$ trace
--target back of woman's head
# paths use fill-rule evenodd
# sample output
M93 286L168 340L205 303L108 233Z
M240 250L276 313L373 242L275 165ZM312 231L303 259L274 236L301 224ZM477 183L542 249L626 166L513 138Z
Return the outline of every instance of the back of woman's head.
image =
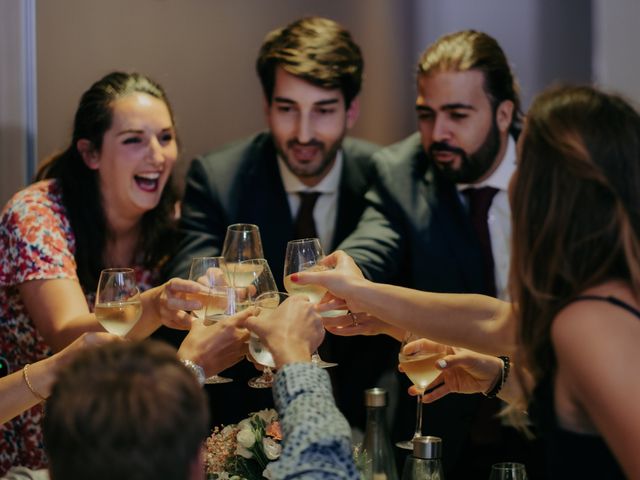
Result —
M618 96L605 93L593 87L575 86L550 89L536 98L528 114L520 148L520 160L512 192L513 239L511 283L513 299L518 306L521 320L521 339L537 376L555 366L550 339L551 322L560 309L569 301L585 289L612 278L618 278L631 282L636 292L640 292L640 117L631 106Z
M76 239L76 251L75 255L80 282L85 288L94 289L97 282L97 277L103 265L103 259L98 252L102 252L108 231L101 201L98 171L87 166L78 148L78 140L89 140L91 150L97 153L101 151L104 134L111 128L114 102L119 99L135 93L144 93L160 100L167 106L173 123L174 119L170 104L162 87L146 76L136 73L111 72L93 84L82 96L75 114L71 141L65 150L45 160L37 172L36 180L57 179L62 189L63 201ZM147 213L144 220L146 236L155 242L160 233L167 225L167 219L172 215L176 194L171 179L165 187L159 205L152 211ZM140 250L150 252L145 259L145 264L152 264L158 261L159 254L155 245L140 246Z

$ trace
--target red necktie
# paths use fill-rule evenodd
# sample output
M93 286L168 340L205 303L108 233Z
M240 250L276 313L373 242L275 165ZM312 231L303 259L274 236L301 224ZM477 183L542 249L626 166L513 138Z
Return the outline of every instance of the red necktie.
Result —
M496 290L494 270L494 261L491 246L491 240L487 222L488 212L492 202L493 198L498 191L498 189L491 187L483 187L479 188L470 188L463 191L468 200L470 219L478 238L480 242L484 263L486 291L484 293L496 297Z
M314 208L317 200L320 195L320 192L298 192L300 199L300 205L294 224L294 238L298 239L305 238L313 238L317 237L317 233L313 213Z

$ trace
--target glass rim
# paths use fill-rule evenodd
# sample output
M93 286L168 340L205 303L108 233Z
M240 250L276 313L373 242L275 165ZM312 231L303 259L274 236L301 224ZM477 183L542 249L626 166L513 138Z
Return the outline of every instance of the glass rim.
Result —
M128 267L114 267L110 268L106 268L101 270L101 274L104 273L133 273L135 269Z
M259 231L259 229L258 225L254 224L246 223L236 223L227 226L227 230L238 231L250 231L255 230Z
M288 241L288 244L295 244L307 242L312 241L318 241L319 243L319 238L317 237L307 237L309 238L296 239Z
M192 262L193 260L208 259L220 259L224 260L224 257L220 255L221 256L196 256L192 257Z

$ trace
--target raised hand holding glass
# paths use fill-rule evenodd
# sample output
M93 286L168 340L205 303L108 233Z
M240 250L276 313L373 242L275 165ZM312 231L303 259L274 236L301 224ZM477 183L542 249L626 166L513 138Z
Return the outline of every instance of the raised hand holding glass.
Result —
M300 285L291 281L291 275L304 270L311 271L318 271L327 269L328 268L318 263L325 256L321 245L318 238L309 238L305 239L293 240L288 242L285 256L284 275L284 286L288 293L292 295L306 295L312 303L318 303L322 298L326 292L325 288L318 285ZM321 359L317 351L312 355L312 361L322 368L326 368L335 366L338 364L326 362Z

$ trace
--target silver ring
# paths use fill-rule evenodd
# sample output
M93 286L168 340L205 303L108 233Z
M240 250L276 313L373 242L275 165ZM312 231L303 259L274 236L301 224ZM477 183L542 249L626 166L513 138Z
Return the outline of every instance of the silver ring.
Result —
M359 324L357 320L357 314L353 312L349 311L349 314L351 318L352 322L352 326L358 326Z

